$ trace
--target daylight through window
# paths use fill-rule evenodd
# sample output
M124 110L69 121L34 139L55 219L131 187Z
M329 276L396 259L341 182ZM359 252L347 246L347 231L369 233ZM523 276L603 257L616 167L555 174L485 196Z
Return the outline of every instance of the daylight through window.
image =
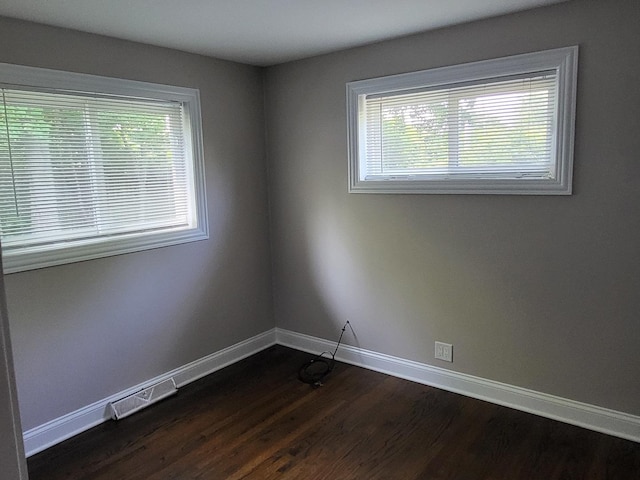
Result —
M158 98L166 94L148 98L93 90L83 91L5 85L0 90L0 223L5 270L15 271L206 238L207 234L203 191L201 156L195 147L200 136L194 135L194 112L196 96L184 91L191 99ZM158 92L148 84L113 80L115 89L128 86ZM83 76L72 75L76 81L88 80Z
M570 48L414 73L348 83L350 142L350 191L401 193L571 193L571 148L573 137L573 111L575 99L575 75L570 69L574 64L575 49Z

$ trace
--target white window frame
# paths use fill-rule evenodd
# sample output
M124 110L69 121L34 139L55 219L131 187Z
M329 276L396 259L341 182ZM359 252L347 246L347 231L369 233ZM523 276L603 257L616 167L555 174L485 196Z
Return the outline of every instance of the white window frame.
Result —
M570 195L572 190L573 153L576 95L578 46L562 48L421 71L356 81L347 83L347 119L349 184L347 189L351 193L406 193L429 194L513 194L536 195ZM547 179L494 179L447 177L436 178L423 175L368 176L366 170L366 146L364 101L367 95L396 95L400 92L418 89L452 85L468 82L494 81L498 78L552 71L557 71L556 118L552 152L556 166L553 178Z
M205 183L204 158L199 90L190 88L61 71L34 67L0 63L0 87L12 87L42 89L72 93L76 92L142 99L151 99L181 102L184 112L185 149L187 157L187 167L191 172L190 199L193 218L189 227L169 228L151 232L136 232L120 235L116 238L100 237L88 240L72 240L52 245L24 247L2 252L4 272L11 273L140 251L207 239L209 235Z

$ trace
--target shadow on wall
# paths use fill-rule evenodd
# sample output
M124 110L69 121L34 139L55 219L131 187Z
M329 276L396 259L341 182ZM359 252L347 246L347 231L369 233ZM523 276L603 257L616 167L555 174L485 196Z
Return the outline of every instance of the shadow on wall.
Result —
M428 363L432 363L433 340L456 339L465 334L460 329L492 328L487 319L504 318L513 310L512 302L504 293L509 290L491 264L499 260L481 246L483 242L490 241L490 231L478 236L476 250L485 251L481 254L466 247L468 241L455 226L451 216L432 214L425 217L421 208L408 206L403 196L373 195L348 195L345 200L353 205L348 209L339 203L342 198L324 198L308 205L306 235L308 261L313 284L336 331L348 318L359 335L359 347L390 354Z

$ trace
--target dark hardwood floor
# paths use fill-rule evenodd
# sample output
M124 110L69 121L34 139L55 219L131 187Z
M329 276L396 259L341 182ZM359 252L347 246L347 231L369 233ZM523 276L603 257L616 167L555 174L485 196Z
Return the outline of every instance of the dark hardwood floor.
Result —
M28 459L30 480L86 479L115 480L216 479L305 479L369 480L373 479L546 480L595 479L640 480L640 444L635 443L340 363L321 387L315 389L296 380L298 367L312 356L277 345L181 389L178 394L121 421L110 421Z

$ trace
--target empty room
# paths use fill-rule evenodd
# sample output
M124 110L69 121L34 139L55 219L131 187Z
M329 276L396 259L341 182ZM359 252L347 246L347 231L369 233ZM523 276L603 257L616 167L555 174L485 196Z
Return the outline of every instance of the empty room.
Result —
M1 301L0 477L4 480L263 479L640 479L640 27L640 3L636 0L443 0L245 1L3 0L0 4L0 230L4 274Z

